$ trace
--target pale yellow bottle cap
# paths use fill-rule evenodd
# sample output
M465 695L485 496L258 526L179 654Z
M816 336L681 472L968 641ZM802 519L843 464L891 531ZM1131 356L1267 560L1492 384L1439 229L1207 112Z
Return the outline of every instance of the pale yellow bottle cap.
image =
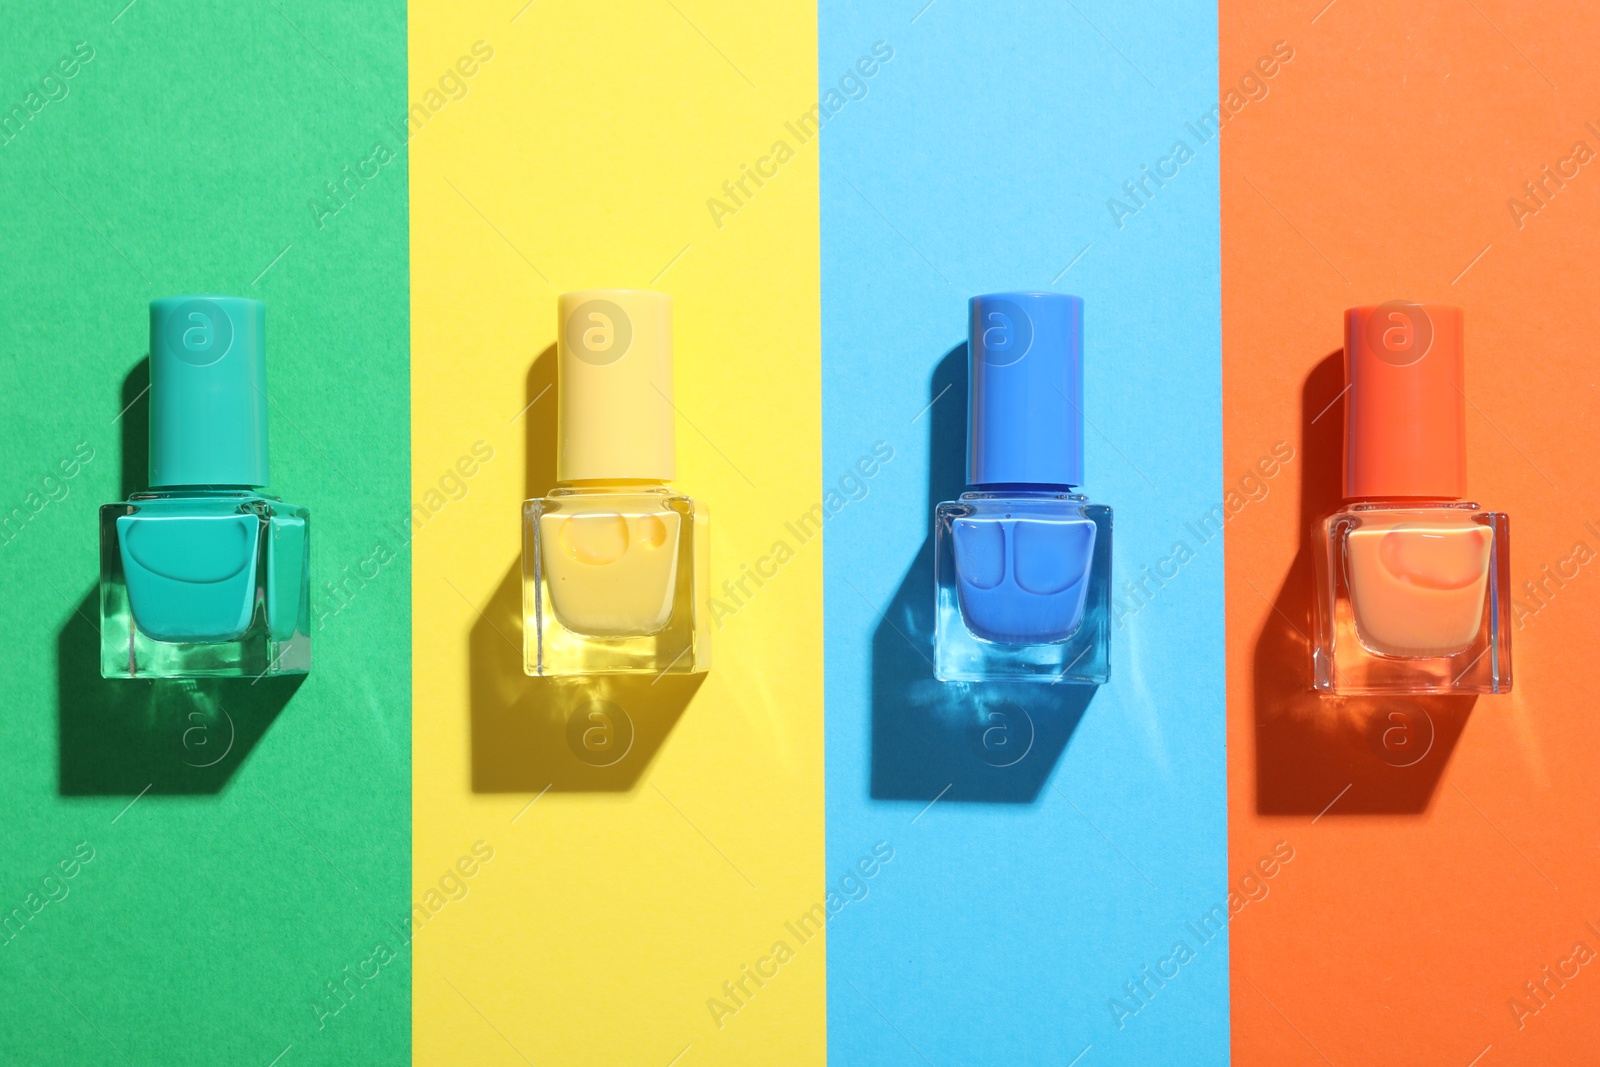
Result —
M675 475L674 409L672 403L671 296L646 290L593 289L562 294L558 299L559 442L557 476L560 481L639 479L666 482Z

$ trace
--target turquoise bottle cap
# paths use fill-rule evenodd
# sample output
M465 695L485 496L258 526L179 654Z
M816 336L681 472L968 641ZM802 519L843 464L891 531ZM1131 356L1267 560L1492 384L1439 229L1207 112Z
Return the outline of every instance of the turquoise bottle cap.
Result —
M263 302L250 299L220 296L180 296L155 300L150 303L150 486L262 486L268 485L268 453Z

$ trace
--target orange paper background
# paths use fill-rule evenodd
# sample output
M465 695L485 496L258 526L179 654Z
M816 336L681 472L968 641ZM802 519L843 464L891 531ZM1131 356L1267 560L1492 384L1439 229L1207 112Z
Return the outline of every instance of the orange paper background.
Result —
M1600 155L1520 221L1507 204L1569 155L1578 140L1599 154L1600 78L1593 60L1600 8L1574 0L1527 5L1504 0L1428 0L1400 5L1358 0L1296 4L1223 0L1219 11L1223 95L1278 41L1289 41L1295 56L1225 127L1222 157L1224 474L1234 485L1284 440L1296 456L1229 524L1227 544L1230 872L1234 885L1281 840L1296 856L1270 883L1270 896L1241 911L1231 930L1234 1062L1239 1064L1600 1064L1600 955L1559 986L1545 979L1581 942L1600 953L1600 723L1594 692L1600 613L1600 479L1591 444L1600 368L1592 340L1600 330ZM1410 702L1394 720L1382 701L1320 699L1309 692L1309 521L1337 506L1343 414L1342 309L1392 298L1459 304L1465 308L1470 493L1511 517L1511 575L1517 602L1532 611L1513 632L1515 688L1508 696ZM1548 567L1572 576L1535 602L1522 587ZM1554 991L1539 1007L1523 986L1533 980ZM1578 541L1596 558L1571 562ZM1538 1012L1514 1013L1513 996Z

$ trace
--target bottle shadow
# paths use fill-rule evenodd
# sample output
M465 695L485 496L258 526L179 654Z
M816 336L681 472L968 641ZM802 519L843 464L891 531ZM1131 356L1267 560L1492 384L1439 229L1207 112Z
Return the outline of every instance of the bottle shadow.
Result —
M1026 804L1036 801L1094 695L1098 686L1028 682L945 683L933 677L934 608L934 539L929 533L874 631L872 647L872 698L871 795L876 799L930 801L936 797L955 801ZM948 351L934 368L929 390L929 496L923 513L929 516L939 502L956 499L964 489L969 347L964 343Z
M97 582L80 598L57 632L58 789L62 796L201 795L218 794L241 766L305 679L304 674L253 679L107 680L100 673L99 591ZM126 375L121 393L121 486L123 499L145 487L149 457L149 361L146 355Z
M1314 598L1314 523L1341 507L1346 383L1342 348L1321 358L1307 375L1301 393L1299 546L1294 560L1272 602L1272 609L1257 639L1253 659L1257 810L1262 815L1418 814L1427 811L1476 700L1476 695L1425 695L1394 697L1333 697L1314 691L1311 676Z
M523 667L522 573L520 556L514 557L469 635L472 787L476 793L627 792L634 788L705 679L705 674L645 676L607 675L573 678L529 677ZM526 407L520 417L526 430L526 498L546 495L556 482L558 384L556 347L552 344L535 359L527 378Z

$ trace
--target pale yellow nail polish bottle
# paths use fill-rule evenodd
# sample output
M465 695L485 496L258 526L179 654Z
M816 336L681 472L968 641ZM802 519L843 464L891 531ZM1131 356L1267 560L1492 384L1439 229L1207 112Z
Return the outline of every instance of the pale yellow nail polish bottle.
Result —
M674 410L672 403L671 297L640 290L589 290L563 294L558 301L558 486L547 496L526 501L523 508L524 669L531 675L579 675L604 673L693 674L709 669L707 513L704 506L668 487L675 473Z

